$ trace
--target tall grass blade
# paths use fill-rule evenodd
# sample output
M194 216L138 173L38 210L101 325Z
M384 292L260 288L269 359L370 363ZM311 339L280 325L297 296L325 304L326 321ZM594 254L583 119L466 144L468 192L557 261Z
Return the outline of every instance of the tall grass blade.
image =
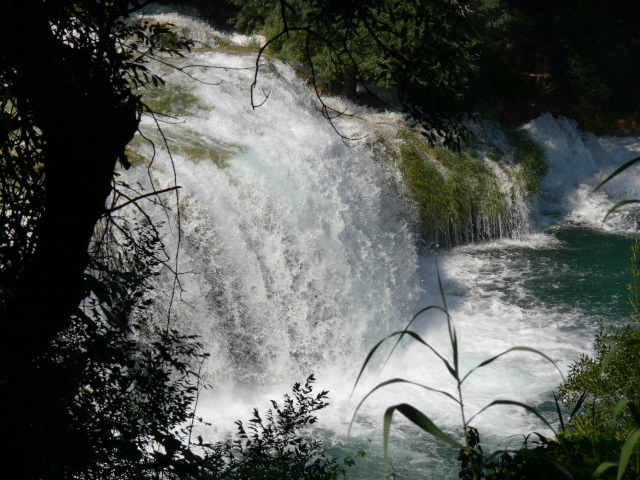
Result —
M463 445L458 442L446 434L441 430L423 413L411 405L405 404L400 404L395 407L396 409L415 425L439 439L457 448L464 448Z
M470 418L467 424L471 423L473 419L484 411L493 406L500 405L504 405L517 406L522 408L528 411L533 414L537 417L557 436L557 432L553 427L535 408L523 403L515 401L509 400L494 400L489 404L484 407Z
M622 207L626 205L636 203L640 203L640 200L634 199L630 199L632 200L624 200L617 203L614 206L609 209L602 222L603 223L605 222L609 215L613 213Z
M434 392L442 394L452 399L456 403L460 404L460 401L448 392L440 390L415 382L399 378L393 378L395 379L388 380L381 383L371 390L360 402L356 408L349 427L348 434L350 434L350 431L358 411L366 399L378 389L391 384L399 383L403 383L417 386L424 389Z
M430 349L445 365L452 376L457 380L457 372L453 369L448 361L441 355L430 345L426 342L416 333L411 331L407 331L406 334L410 336L420 343L424 345ZM399 331L394 334L400 333Z
M446 298L443 287L439 270L438 261L437 257L436 259L436 270L438 282L439 289L443 303L444 308L448 313L448 306L447 308Z
M363 364L355 382L351 394L352 396L358 383L368 363L373 355L380 345L386 341L391 336L387 336L378 342L369 352Z
M621 480L628 463L631 455L635 446L640 440L640 427L631 433L625 442L621 450L620 459L618 469L617 480Z
M458 345L457 336L456 332L455 327L448 314L447 315L447 319L449 323L450 336L453 353L454 366L455 372L455 377L457 381L461 380L459 379L459 366Z
M443 362L451 374L455 377L455 372L447 360L443 357L430 345L419 336L419 335L412 331L402 331L393 332L378 342L369 352L363 364L356 380L352 391L352 395L367 365L375 352L383 342L392 337L400 335L400 336L407 335L411 337L428 348Z
M553 395L560 423L562 431L566 430L565 429L563 418L563 416L555 393L553 393Z
M385 412L383 419L383 433L384 463L384 478L387 478L387 471L388 449L388 444L390 428L393 414L395 407L389 407Z
M588 393L588 389L587 391L586 387L583 393L579 399L570 416L570 419L579 411L583 404L585 400Z
M640 161L640 156L630 160L625 163L617 169L603 181L596 187L594 189L591 193L592 194L606 183L619 174L623 171L631 167L636 163Z
M436 258L436 269L440 293L445 311L447 316L447 320L448 330L453 352L453 361L455 370L451 372L455 379L459 382L459 372L458 349L457 335L456 334L455 327L448 312L448 308L439 270Z
M640 340L636 339L632 339L621 342L614 347L606 356L603 361L600 371L600 376L604 373L609 363L615 354L619 351L629 346L634 345L640 345Z
M517 347L512 347L507 350L484 361L475 367L466 374L462 380L461 383L476 370L485 366L491 363L496 360L502 356L507 354L513 351L525 351L533 353L541 356L547 360L555 366L564 381L564 377L561 370L555 362L548 356L542 352L533 348L524 346L515 346Z
M613 413L613 417L611 421L613 423L617 417L621 412L630 402L626 399L621 399L623 400L618 401L614 409Z
M412 318L405 328L404 333L408 331L413 322L423 313L431 309L436 309L441 311L448 315L447 310L442 307L435 305L430 305L432 306L425 307L419 310ZM384 365L386 364L400 342L404 335L400 335L400 336L390 352Z
M595 479L599 478L600 475L607 470L612 467L618 466L618 464L617 463L609 462L603 462L603 463L599 465L589 478L591 479Z
M451 445L460 449L465 447L453 439L439 429L428 417L418 410L410 405L406 404L400 404L388 408L384 415L383 429L384 449L384 458L385 478L387 478L386 472L387 464L387 456L389 433L393 414L396 410L417 426L428 433L441 440Z

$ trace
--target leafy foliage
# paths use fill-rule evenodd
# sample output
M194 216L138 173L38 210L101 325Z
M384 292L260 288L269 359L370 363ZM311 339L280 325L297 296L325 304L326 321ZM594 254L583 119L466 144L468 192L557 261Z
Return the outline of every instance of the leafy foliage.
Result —
M596 335L594 347L596 355L592 358L584 354L571 368L568 379L561 389L562 399L568 404L575 402L586 388L588 395L587 406L583 413L574 418L574 430L586 436L597 436L607 432L619 439L626 438L636 426L632 413L627 409L616 416L615 407L622 398L640 405L640 370L632 366L640 366L640 345L632 344L620 350L611 358L605 371L601 374L602 365L605 359L615 346L624 342L640 341L640 306L638 294L640 271L638 267L640 241L637 237L632 247L632 282L629 286L630 293L629 302L632 309L631 322L620 329L611 327L605 328L601 321L599 331Z
M638 284L640 273L638 266L638 253L640 249L640 239L636 238L632 248L632 283L629 287L632 310L632 322L621 329L606 328L600 323L600 330L596 337L594 358L584 356L572 365L568 380L561 386L561 395L566 405L576 405L566 428L559 407L558 412L562 428L554 440L538 435L537 447L527 449L526 441L522 449L515 451L496 452L497 462L493 456L485 458L480 444L478 431L468 428L469 449L462 449L459 458L461 462L461 478L507 479L511 478L534 479L636 479L640 471L640 413L638 406L637 366L639 362L638 351L640 340L637 327L639 307ZM473 465L481 465L474 478Z
M464 480L473 480L475 474L477 479L496 480L518 479L523 480L531 480L544 478L540 466L546 469L547 465L543 463L532 469L531 458L526 453L528 438L525 438L523 449L514 452L504 451L499 451L487 459L482 448L478 430L472 427L468 427L469 449L461 449L458 458L460 465L459 479ZM548 478L557 478L558 471L553 469L551 473L556 476ZM473 468L474 464L476 468L475 473Z
M590 0L577 2L564 2L558 5L555 11L554 20L555 27L565 39L564 49L561 51L564 56L563 72L571 85L579 95L586 97L602 105L609 106L626 93L627 79L629 75L630 63L623 34L619 21L605 2Z
M470 427L469 432L471 451L461 450L458 459L461 463L460 479L467 480L474 479L469 457L473 457L473 463L480 466L476 478L490 480L538 480L555 480L566 479L583 480L599 478L604 479L616 479L616 471L610 467L617 465L607 460L615 460L616 448L620 446L620 442L591 439L583 437L577 442L563 432L554 440L535 433L525 437L522 448L512 451L496 451L492 456L486 457L480 443L480 436L477 430ZM538 439L529 444L532 435ZM625 479L635 478L628 474Z
M62 415L56 420L64 422L56 436L63 442L34 452L29 470L33 477L98 479L109 478L157 478L160 473L196 472L198 460L186 448L187 433L183 424L190 419L196 390L192 361L203 355L194 339L175 332L154 331L153 336L133 337L94 316L90 319L79 315L52 348L50 356L44 356L39 362L38 375L33 378L35 394L57 393L48 409ZM48 422L42 422L42 431L32 425L31 434L45 433L53 426ZM60 382L61 371L65 371L67 382Z
M372 83L380 87L397 89L403 109L424 126L432 142L442 137L447 144L458 144L458 134L465 136L466 130L460 122L468 112L471 95L485 90L487 77L479 73L487 51L500 48L501 38L498 33L511 21L508 12L497 8L496 2L470 0L462 3L449 0L413 1L379 0L370 2L298 1L236 1L241 8L237 24L264 30L268 38L267 46L274 52L290 60L307 62L313 79L338 80L354 93L357 81L366 86Z
M640 309L638 292L640 273L638 267L640 239L636 238L632 248L632 282L629 286L630 293L629 302L632 309L631 322L620 329L611 327L605 328L601 321L599 331L596 335L594 348L596 353L593 358L584 355L572 365L567 382L562 386L560 393L566 405L576 402L578 397L586 395L585 409L573 417L569 428L558 441L564 446L564 451L557 450L554 457L570 465L577 465L578 472L594 470L598 467L603 469L608 465L611 470L599 478L636 478L640 472L640 414L638 407L640 403L640 380L637 368L640 364L640 338L638 326ZM628 462L633 455L635 462Z
M304 386L296 383L293 388L293 396L285 395L282 406L272 400L273 409L269 409L263 419L256 408L253 412L253 417L246 428L240 421L236 422L238 427L237 439L206 446L206 456L205 461L215 473L216 478L227 479L265 479L302 478L310 480L328 480L345 476L348 467L354 465L353 457L344 459L342 464L326 455L321 443L308 434L309 428L316 424L317 418L313 413L326 407L327 392L323 391L315 395L312 394L312 384L315 380L313 376L309 376Z
M638 32L635 20L640 12L638 2L631 0L569 0L561 2L542 0L534 3L524 0L507 0L502 3L509 8L516 19L516 27L505 33L511 46L505 63L515 72L530 76L532 89L527 94L530 98L538 92L537 101L543 100L544 94L557 95L555 103L548 106L556 109L555 114L581 116L580 107L598 115L604 111L615 112L619 115L634 114L640 95L635 81L640 65L640 58L636 45ZM567 103L572 103L579 108L567 108ZM587 118L580 119L588 124Z
M190 442L195 418L194 401L199 383L197 367L206 358L195 338L155 329L151 332L143 325L132 325L135 336L114 327L97 316L95 309L92 316L79 315L54 345L50 354L42 357L34 384L44 396L55 391L54 404L49 406L49 411L67 413L54 423L62 430L58 435L62 442L33 454L28 470L31 478L127 479L164 478L276 479L295 478L326 480L344 476L348 467L354 464L354 458L347 458L341 463L325 454L322 444L314 438L309 430L318 421L313 413L328 406L326 390L314 395L312 391L313 376L309 377L304 386L295 383L292 396L285 395L282 406L272 400L273 408L263 417L256 408L247 428L239 421L237 439L213 444L205 443L200 435L196 444ZM34 417L30 432L44 435L51 426L50 422L38 423L39 417ZM61 368L65 373L68 382L60 382Z
M128 167L125 147L136 131L143 107L135 88L162 82L149 73L145 64L159 52L173 53L190 44L163 40L170 27L130 22L125 17L143 5L138 1L80 1L2 0L0 23L0 316L4 333L0 340L0 420L13 441L1 452L3 464L21 465L14 478L149 478L187 459L177 433L169 431L188 419L194 392L192 368L202 355L196 342L169 330L156 330L144 310L148 276L154 275L161 260L159 236L149 217L131 223L107 210L105 203L116 182L113 171L117 161ZM130 190L121 193L134 204Z

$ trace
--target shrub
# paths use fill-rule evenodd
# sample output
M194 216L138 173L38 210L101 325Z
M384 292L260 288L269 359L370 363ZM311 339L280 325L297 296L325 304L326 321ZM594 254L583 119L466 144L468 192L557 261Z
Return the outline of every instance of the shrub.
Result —
M328 392L323 391L316 395L312 395L312 384L315 380L313 376L308 377L304 386L297 382L293 388L293 396L285 395L282 405L271 401L273 407L262 417L256 408L253 412L253 416L246 429L242 422L237 421L238 431L238 438L224 442L203 446L206 450L205 462L215 478L234 480L249 479L276 480L286 479L329 480L345 476L347 467L355 465L353 458L346 458L341 462L326 455L321 442L309 435L308 428L316 424L317 418L313 413L329 405L326 401ZM200 436L198 441L203 444Z
M615 415L615 407L621 399L626 399L637 404L640 399L640 345L632 343L640 340L640 299L638 295L638 284L640 273L638 266L640 243L638 236L631 248L632 254L632 282L629 286L630 295L629 300L632 311L630 322L619 329L612 327L605 327L601 320L595 340L595 357L591 357L584 355L572 365L567 381L560 390L561 396L566 404L574 403L586 389L588 393L586 409L574 419L573 427L576 432L586 436L612 435L619 439L626 438L635 427L635 422L631 411L625 410L619 415ZM612 355L605 371L601 373L604 362L616 345L633 342Z

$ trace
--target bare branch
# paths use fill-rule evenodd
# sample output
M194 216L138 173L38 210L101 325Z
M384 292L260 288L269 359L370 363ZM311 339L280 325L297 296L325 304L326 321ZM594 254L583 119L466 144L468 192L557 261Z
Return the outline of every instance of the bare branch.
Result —
M162 190L150 192L146 194L141 195L132 199L130 199L122 204L113 207L108 210L108 213L112 213L116 211L140 200L147 197L154 196L171 191L176 190L182 188L179 186L173 186Z

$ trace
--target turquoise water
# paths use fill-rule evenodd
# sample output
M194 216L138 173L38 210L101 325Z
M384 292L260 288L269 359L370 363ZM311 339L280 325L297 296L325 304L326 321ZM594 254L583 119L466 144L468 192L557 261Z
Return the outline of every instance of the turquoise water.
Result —
M555 305L568 310L578 308L589 314L600 316L607 322L616 324L629 316L630 311L627 299L628 295L627 285L631 282L631 253L630 249L633 239L630 235L605 233L578 226L565 226L546 230L560 242L560 248L530 251L522 250L515 252L513 262L531 264L535 265L535 269L524 277L523 286L530 294L525 300L514 297L513 301L524 307L542 304Z
M543 230L544 234L555 240L550 245L533 248L526 246L507 246L499 244L493 248L487 246L476 251L474 255L488 262L482 272L487 291L504 297L506 301L523 309L551 307L566 311L581 310L590 315L597 315L614 323L628 316L629 310L627 299L628 293L627 286L630 282L631 254L630 247L633 241L633 235L597 231L585 226L563 225Z

